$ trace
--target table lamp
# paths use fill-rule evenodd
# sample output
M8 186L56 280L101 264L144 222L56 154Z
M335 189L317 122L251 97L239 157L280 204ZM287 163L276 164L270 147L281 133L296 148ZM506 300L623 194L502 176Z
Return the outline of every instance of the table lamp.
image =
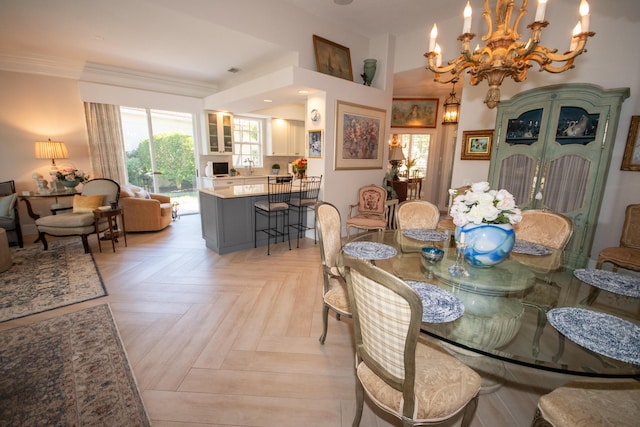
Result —
M398 174L398 167L400 162L406 160L402 150L402 146L394 146L390 148L389 162L391 163L393 175L393 179L394 181L399 179Z
M56 175L58 168L55 162L56 159L66 159L69 157L67 148L64 142L58 141L53 141L49 138L47 142L36 142L35 151L36 158L41 159L45 158L47 159L51 159L51 167L49 173L51 177L54 189L54 190L58 191L56 183L58 182Z

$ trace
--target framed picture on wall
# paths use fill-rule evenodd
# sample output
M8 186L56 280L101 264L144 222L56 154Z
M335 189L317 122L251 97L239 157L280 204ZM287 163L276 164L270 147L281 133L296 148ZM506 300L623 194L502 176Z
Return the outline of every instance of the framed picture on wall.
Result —
M322 145L322 130L310 130L308 133L308 158L322 158L322 152L323 154Z
M349 103L341 101L337 101L335 164L335 170L363 169L382 169L384 151L387 147L383 140L386 117L386 110Z
M353 81L352 67L349 48L338 44L313 34L313 39L317 70L319 72L348 80Z
M391 127L418 128L435 128L437 119L438 99L424 98L394 98L392 102L392 108Z
M640 122L640 116L632 116L627 140L620 170L633 171L640 171L640 136L639 132Z
M461 160L490 160L493 135L493 129L486 130L463 131L463 137L461 155Z

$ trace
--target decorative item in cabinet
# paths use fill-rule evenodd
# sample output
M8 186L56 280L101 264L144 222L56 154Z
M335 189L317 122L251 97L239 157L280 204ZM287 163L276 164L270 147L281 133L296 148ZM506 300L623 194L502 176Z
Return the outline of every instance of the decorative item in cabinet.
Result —
M208 154L233 154L233 117L230 113L214 112L206 112L207 142L206 149Z
M606 183L622 103L630 94L629 88L607 90L592 84L564 84L538 88L522 92L499 104L495 129L496 140L491 154L489 178L492 187L504 189L512 194L521 209L548 209L568 216L574 224L573 236L565 249L570 253L589 258Z

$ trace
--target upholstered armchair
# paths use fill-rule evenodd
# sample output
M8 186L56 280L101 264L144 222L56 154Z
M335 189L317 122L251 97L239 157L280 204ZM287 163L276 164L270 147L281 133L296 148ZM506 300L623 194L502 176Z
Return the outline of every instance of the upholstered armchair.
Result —
M120 194L120 185L111 179L99 178L86 182L83 186L81 195L74 195L73 207L64 209L72 209L72 212L57 213L60 209L56 209L56 214L39 218L35 221L39 235L38 239L43 243L44 249L48 250L48 244L46 240L46 235L59 237L74 236L81 236L85 253L90 253L88 242L88 236L95 233L99 233L108 229L108 218L102 218L96 226L93 211L103 206L108 206L113 201L117 202Z
M158 194L149 193L140 187L132 185L125 185L121 187L120 205L124 210L124 215L126 232L134 232L157 231L164 229L172 222L172 205L170 197Z
M619 267L640 272L640 204L633 204L627 206L625 213L625 219L620 240L620 245L617 247L610 247L602 249L599 253L596 268L600 269L604 263L612 263L614 272Z
M367 186L361 187L358 191L358 202L349 206L349 213L346 222L347 239L350 235L350 229L353 228L364 230L385 230L388 223L387 211L385 203L387 195L387 190L380 186L371 184Z
M0 183L0 228L4 228L6 231L7 238L10 245L17 244L21 249L23 246L23 239L18 212L17 201L17 197L15 189L15 184L13 180Z

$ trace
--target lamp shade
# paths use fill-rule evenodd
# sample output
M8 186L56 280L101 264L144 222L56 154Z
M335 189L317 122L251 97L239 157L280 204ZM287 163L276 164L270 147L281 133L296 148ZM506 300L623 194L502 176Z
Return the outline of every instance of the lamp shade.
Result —
M46 158L52 160L52 165L55 165L55 159L68 159L68 151L66 146L64 142L54 141L52 142L50 138L47 142L36 142L35 149L35 154L37 159Z
M394 147L391 147L389 159L389 161L400 161L405 160L405 157L402 150L402 147L398 146Z

